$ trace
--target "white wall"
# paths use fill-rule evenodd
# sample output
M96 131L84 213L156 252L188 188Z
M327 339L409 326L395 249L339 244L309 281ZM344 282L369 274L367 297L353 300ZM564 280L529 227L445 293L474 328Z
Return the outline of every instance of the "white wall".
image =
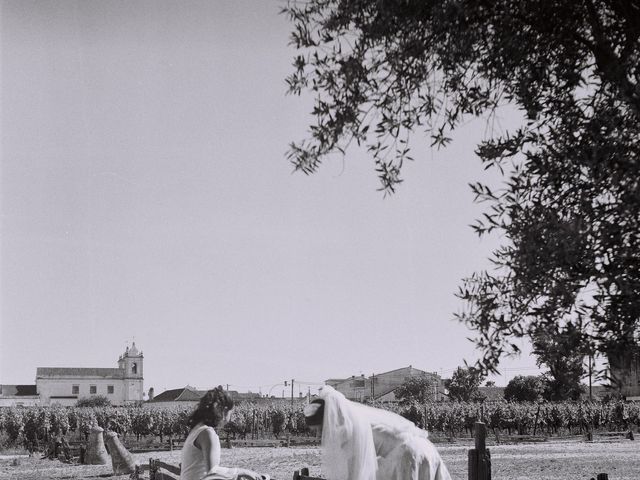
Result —
M74 405L78 399L98 395L103 395L109 399L113 405L118 405L123 404L125 400L124 383L122 379L97 378L55 378L40 379L36 379L37 390L41 398L41 405L48 405L55 403L66 405ZM57 399L50 398L56 396L68 397L73 395L78 398L72 399L65 398ZM72 388L75 384L79 386L79 393L74 395ZM96 394L90 394L90 385L96 385ZM109 384L113 386L114 394L107 393Z
M123 388L128 391L122 395L125 402L133 401L135 402L143 400L144 392L142 379L124 379L123 382Z

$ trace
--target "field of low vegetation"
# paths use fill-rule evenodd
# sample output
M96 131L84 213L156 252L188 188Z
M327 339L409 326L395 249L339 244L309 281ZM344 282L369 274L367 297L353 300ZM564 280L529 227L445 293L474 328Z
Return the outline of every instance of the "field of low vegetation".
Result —
M640 438L634 441L619 436L614 442L601 435L594 435L594 442L585 441L587 432L631 431L637 433L640 428L640 405L621 401L601 403L581 402L500 402L488 403L428 403L410 402L386 407L398 412L429 431L454 478L467 478L467 450L472 447L471 430L476 420L483 420L490 430L487 442L491 449L493 478L502 480L539 479L543 480L590 479L598 473L608 473L611 480L637 480L640 461ZM128 476L113 476L111 465L80 465L75 458L70 463L44 458L41 454L51 437L62 434L72 443L83 441L93 424L118 433L124 444L133 452L138 464L147 464L151 457L175 464L179 463L180 450L167 451L168 439L181 439L187 435L186 420L191 410L184 408L160 410L138 407L54 407L13 407L0 409L0 455L0 478L9 480L88 479L110 476L115 480L127 480ZM304 438L309 435L302 414L302 405L292 405L286 401L269 404L242 403L234 409L234 416L220 436L234 439ZM313 474L320 475L320 451L317 446L305 447L237 448L223 449L222 463L229 466L240 466L266 473L276 479L291 479L294 471L308 466ZM34 452L28 457L27 449Z
M606 431L628 431L637 432L640 428L640 404L620 401L602 403L594 402L501 402L463 403L459 402L429 403L410 402L402 405L378 405L397 412L431 432L435 438L461 438L470 436L475 422L481 420L486 423L491 435L530 435L558 437ZM70 439L83 440L93 425L117 432L125 445L150 439L158 439L161 444L170 438L183 439L188 432L186 420L191 410L186 408L152 409L140 407L13 407L0 409L0 449L12 448L39 449L54 435L65 435ZM271 404L242 403L235 408L232 420L221 434L235 439L281 438L286 434L293 436L309 435L302 412L303 404L292 405L287 402L276 402Z

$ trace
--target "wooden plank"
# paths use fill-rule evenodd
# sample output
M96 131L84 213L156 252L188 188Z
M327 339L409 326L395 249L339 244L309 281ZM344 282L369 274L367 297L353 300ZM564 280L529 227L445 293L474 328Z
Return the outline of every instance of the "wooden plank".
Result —
M157 471L159 472L156 472L153 480L179 480L179 475L175 475L171 473L161 471Z
M159 469L163 469L175 475L179 476L181 471L180 467L175 465L169 464L157 459L149 459L149 470L153 474L157 473ZM150 478L157 480L155 476L153 475Z
M157 466L177 475L180 475L181 470L180 467L160 461L156 461Z

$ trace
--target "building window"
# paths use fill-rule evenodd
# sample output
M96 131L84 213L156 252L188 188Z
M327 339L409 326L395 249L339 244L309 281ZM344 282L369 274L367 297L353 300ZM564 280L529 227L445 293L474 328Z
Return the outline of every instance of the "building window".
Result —
M133 374L137 374L137 365L138 364L134 363L132 365L132 372Z
M90 385L89 389L89 393L92 394L96 394L97 392L97 386L95 385Z
M72 385L72 394L74 395L78 395L79 393L79 385Z
M108 385L107 388L107 393L109 394L113 394L114 392L114 386L112 385Z

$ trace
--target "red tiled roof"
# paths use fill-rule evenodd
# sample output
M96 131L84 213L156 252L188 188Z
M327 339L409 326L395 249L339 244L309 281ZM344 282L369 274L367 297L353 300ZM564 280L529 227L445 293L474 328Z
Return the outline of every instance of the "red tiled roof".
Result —
M151 400L149 402L173 401L182 393L184 389L177 389L167 390L157 395Z
M194 390L188 388L184 388L182 392L176 399L176 401L198 401L205 395L206 391L202 391Z
M67 367L38 367L36 373L36 378L65 377L92 377L115 378L120 379L124 378L124 370L117 368L89 368Z
M167 390L161 393L153 398L155 399L148 401L152 403L159 402L186 401L199 401L206 392L193 389L185 387L182 388Z
M393 373L398 372L404 370L408 370L418 372L417 375L425 374L430 373L423 370L416 368L411 365L410 365L406 367L402 367L389 371L375 374L376 377Z

